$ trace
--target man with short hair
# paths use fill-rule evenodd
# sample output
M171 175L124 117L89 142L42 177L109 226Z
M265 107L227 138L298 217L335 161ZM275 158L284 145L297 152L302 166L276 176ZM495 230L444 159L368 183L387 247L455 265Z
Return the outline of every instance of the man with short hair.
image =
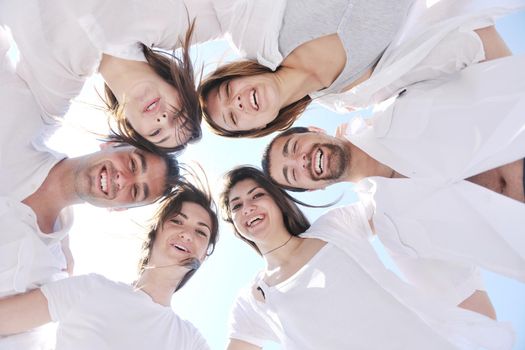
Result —
M116 208L128 208L152 203L170 191L179 178L179 166L173 155L147 152L128 145L106 146L99 152L73 158L68 158L49 149L45 144L48 136L55 126L46 125L41 117L41 112L28 87L17 75L12 60L5 54L10 45L0 27L0 105L3 113L0 119L0 297L26 291L56 279L65 277L62 271L68 267L66 259L71 258L67 242L68 232L72 224L72 204L89 203L99 207ZM36 348L42 340L36 332L0 338L0 349Z
M483 289L477 277L475 266L480 266L525 282L525 238L522 234L525 226L524 184L525 128L525 75L523 71L524 57L508 57L476 65L440 81L429 81L411 85L396 97L376 107L372 118L367 122L355 120L337 137L331 137L316 129L296 128L288 130L272 140L263 157L263 169L277 183L287 190L319 190L336 182L354 182L359 195L369 206L375 230L405 277L413 284L460 305L475 290Z

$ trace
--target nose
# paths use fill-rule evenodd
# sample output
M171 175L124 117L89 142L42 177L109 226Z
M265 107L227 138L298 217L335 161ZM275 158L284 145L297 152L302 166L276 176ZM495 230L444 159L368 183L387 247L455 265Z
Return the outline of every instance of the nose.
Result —
M243 210L243 215L247 215L251 213L255 210L255 206L254 205L250 203L246 203L243 207L242 212Z
M156 118L157 124L158 122L161 126L165 125L170 126L173 122L173 118L168 117L171 115L167 112L164 112Z
M193 237L192 233L185 230L184 230L179 233L180 240L187 242L191 242L193 238Z
M120 190L124 188L129 184L132 179L132 175L130 174L128 174L122 171L117 171L114 177L114 181L116 185L118 190Z
M233 102L234 107L237 109L242 111L244 107L242 101L240 93L239 95L237 95Z

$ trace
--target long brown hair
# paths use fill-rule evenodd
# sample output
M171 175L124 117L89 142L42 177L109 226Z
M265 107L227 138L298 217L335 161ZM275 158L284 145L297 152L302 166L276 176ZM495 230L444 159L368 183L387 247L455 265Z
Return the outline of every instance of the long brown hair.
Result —
M198 89L200 103L204 119L211 128L213 132L221 136L234 138L243 137L256 138L265 136L276 131L284 130L290 127L293 123L304 111L311 102L311 98L307 96L281 109L275 119L269 123L262 129L257 129L237 131L226 130L215 123L207 111L207 101L208 96L213 89L218 88L224 82L232 80L240 77L251 76L268 73L272 73L272 70L254 61L245 60L228 63L220 67L202 81Z
M229 198L231 190L236 184L244 180L250 179L254 181L270 195L277 205L283 214L284 223L287 230L290 234L296 236L306 231L310 226L309 221L296 204L297 201L272 182L261 170L251 166L242 166L233 169L224 175L224 186L220 198L219 203L223 220L229 222L233 227L235 235L256 250L259 255L263 255L254 242L244 237L238 232L233 223L231 208L229 206Z
M202 118L202 113L196 88L194 69L190 58L189 49L196 21L192 21L185 35L185 38L179 42L180 46L180 53L175 55L175 50L171 53L148 47L141 43L143 52L148 63L155 72L164 80L178 91L181 102L180 118L185 118L182 127L191 131L189 142L195 141L200 139L202 135L200 125ZM185 144L168 148L158 147L136 132L122 113L123 108L107 84L105 84L105 102L107 110L116 120L116 130L111 128L112 135L109 137L114 140L131 144L138 148L144 149L150 151L153 149L160 149L166 152L178 151L184 148Z
M188 182L181 180L177 188L169 195L164 199L161 206L158 210L154 217L154 223L151 227L143 244L142 249L142 256L139 262L139 275L147 268L151 257L152 248L157 236L158 231L165 223L176 215L180 213L183 203L188 202L197 204L204 208L209 215L211 220L210 235L206 257L209 256L214 252L216 243L218 239L218 227L219 227L215 204L209 192L198 188ZM177 287L175 291L179 290L194 274L196 270L190 270L183 278Z

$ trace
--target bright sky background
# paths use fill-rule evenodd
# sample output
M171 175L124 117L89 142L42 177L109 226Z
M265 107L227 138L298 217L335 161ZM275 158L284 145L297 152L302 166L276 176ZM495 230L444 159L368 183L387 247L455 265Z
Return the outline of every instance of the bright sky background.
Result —
M221 222L219 242L215 253L203 265L187 286L175 295L172 305L175 312L194 323L207 339L212 349L223 349L227 340L227 324L228 312L239 289L248 284L257 271L262 268L262 259L244 243L235 239L229 225ZM76 259L75 274L95 272L116 280L131 282L136 276L136 269L144 226L154 210L154 206L130 210L126 212L111 212L86 205L80 205L75 208L75 223L71 232L71 246ZM180 159L184 162L198 161L205 170L214 194L218 195L221 189L221 175L238 164L253 164L259 166L262 150L271 138L236 140L221 138L208 132L204 126L204 135L201 142L188 148ZM88 83L68 114L66 127L58 133L53 141L57 148L70 156L74 156L96 151L99 143L87 130L105 132L106 118L102 112L93 108L93 104L100 104L100 100L94 90L94 85L102 83L99 77ZM484 273L487 290L497 311L499 319L512 322L517 334L516 350L525 349L525 284L490 273ZM525 12L502 19L498 24L498 28L515 54L525 53ZM224 41L203 44L194 48L193 53L198 67L206 61L205 72L215 68L217 64L234 56ZM324 128L332 134L339 123L346 122L349 116L333 114L314 104L295 125L316 125ZM318 204L330 202L344 191L345 195L340 205L354 201L350 184L339 184L328 189L298 196L309 203ZM304 209L312 221L324 211L317 209ZM390 265L378 242L374 242L382 257ZM277 345L264 349L280 349Z

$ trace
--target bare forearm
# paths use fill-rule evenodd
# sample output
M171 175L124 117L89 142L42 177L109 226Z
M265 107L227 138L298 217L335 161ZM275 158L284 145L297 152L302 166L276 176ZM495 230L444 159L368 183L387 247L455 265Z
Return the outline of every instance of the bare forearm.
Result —
M496 313L488 295L485 291L476 290L471 296L458 305L458 307L462 308L482 314L492 319L496 319Z
M42 325L51 321L51 318L49 313L47 300L39 289L37 289L26 293L15 295L0 299L0 335L7 335L22 332Z
M487 27L474 30L478 35L482 41L485 53L485 60L491 60L503 57L512 55L512 53L501 36L499 34L494 26Z

